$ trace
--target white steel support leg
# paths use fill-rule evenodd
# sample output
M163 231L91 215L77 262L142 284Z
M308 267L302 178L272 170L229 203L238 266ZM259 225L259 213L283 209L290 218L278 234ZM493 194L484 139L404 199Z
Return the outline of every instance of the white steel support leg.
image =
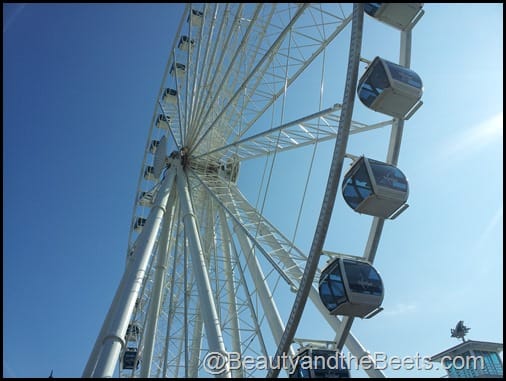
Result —
M204 324L200 310L194 311L194 322L192 336L192 343L189 354L189 360L185 362L185 378L192 378L190 379L198 378L201 348L202 348L203 330ZM185 312L188 306L194 285L194 273L191 274L191 279L187 279L187 272L185 275L184 288L184 300ZM184 251L185 255L184 268L187 268L188 264L187 257L188 244L186 242ZM184 334L186 339L189 333L189 324L186 324ZM209 255L206 260L206 266L209 266ZM187 314L184 319L188 319ZM186 348L188 351L188 346Z
M192 266L200 298L200 305L204 322L209 348L211 352L221 352L225 357L227 353L224 344L219 320L214 301L206 264L199 236L193 208L189 193L187 177L180 163L176 163L177 171L176 183L180 199L184 225L188 236ZM229 378L231 373L227 362L225 368L221 376Z
M175 363L177 364L175 368L174 374L174 378L178 378L181 361L181 357L184 357L186 353L184 352L186 348L185 345L187 344L181 340L179 342L177 354ZM185 369L185 377L183 378L188 378L186 368L186 358L184 359Z
M109 324L113 318L116 313L118 307L119 299L114 297L105 319L95 343L82 375L83 378L91 378L96 366L100 352L102 348L102 343L107 331ZM118 287L115 295L121 294L127 279L125 276L123 276ZM127 272L127 269L133 261L133 255L129 255L126 260L125 268L125 272Z
M166 334L165 345L163 353L163 363L162 378L167 378L167 366L168 362L167 360L168 352L170 341L169 342L170 333L170 329L172 324L173 312L174 307L173 304L174 288L176 269L178 257L177 253L178 241L178 236L176 233L176 237L174 245L175 249L174 252L172 269L170 279L170 289L167 317L167 323ZM179 231L179 226L176 226L177 232Z
M190 349L190 356L189 365L185 365L188 367L188 377L193 379L198 377L198 373L199 357L201 347L203 323L201 314L198 310L195 317L194 326L192 337L192 345Z
M164 280L168 265L169 247L169 238L171 234L171 229L173 222L174 207L176 198L174 192L171 192L167 205L168 211L165 215L160 236L158 255L156 259L154 281L148 313L146 319L146 324L143 336L143 346L140 378L148 378L150 374L157 326L162 296Z
M273 302L273 298L257 258L256 258L253 245L249 239L244 233L242 228L234 222L234 230L236 233L240 244L248 265L248 269L253 279L256 288L264 311L276 344L279 344L281 338L284 330L284 326L276 306Z
M88 360L82 375L83 378L90 378L94 372L102 346L103 340L106 334L110 322L117 311L119 299L114 297L105 319ZM121 294L127 279L125 276L123 276L117 289L116 294L117 295ZM126 265L127 269L132 261L128 260ZM127 271L125 268L125 272Z
M183 290L184 323L185 321L183 335L185 340L181 342L177 363L179 368L181 354L181 347L184 351L184 374L185 378L188 378L189 371L188 368L188 360L189 362L188 353L188 325L189 319L188 314L190 294L188 291L188 257L186 239L186 234L184 234L183 261Z
M230 248L231 238L229 233L224 211L219 207L219 215L222 241L222 245L224 257L224 267L226 279L226 284L228 299L228 308L231 325L232 345L232 350L237 354L241 353L239 322L237 314L237 307L236 303L234 281L231 261ZM242 369L233 370L232 377L244 378Z
M141 234L137 240L130 264L127 267L114 298L117 302L115 310L108 314L105 323L105 334L97 343L101 349L97 357L96 367L90 364L89 369L94 368L90 377L112 377L119 355L124 344L124 338L132 312L134 308L150 257L165 210L170 190L174 182L175 172L169 171L158 192L153 206Z
M262 353L266 359L269 354L259 322L259 320L254 303L251 297L254 293L250 290L246 280L245 274L240 262L239 254L234 241L231 241L232 245L231 246L233 257L237 264L236 268L238 272L240 279L241 284L244 290L244 297L250 311L251 318L255 327L255 332L258 338L260 345ZM229 229L229 237L231 235Z

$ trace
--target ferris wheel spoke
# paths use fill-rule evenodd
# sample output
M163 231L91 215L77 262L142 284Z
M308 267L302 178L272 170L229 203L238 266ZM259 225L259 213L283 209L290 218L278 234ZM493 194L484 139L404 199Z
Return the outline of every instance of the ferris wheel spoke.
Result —
M208 124L204 125L203 133L198 136L196 142L192 146L192 151L196 149L211 130L215 127L222 117L227 116L227 113L233 112L233 107L229 109L230 107L239 103L238 100L250 81L253 83L260 83L259 79L265 75L270 63L274 60L274 56L273 52L277 50L282 42L290 31L290 29L302 14L307 6L307 4L301 6L296 12L293 18L286 24L273 43L265 52L252 70L248 71L244 80L234 92L232 96L228 100L220 109L216 117ZM228 130L228 126L222 127L220 124L220 130ZM228 133L223 133L220 131L222 136L228 136ZM269 25L264 24L264 28ZM249 50L247 54L251 54ZM259 48L257 51L260 52Z
M243 301L235 304L242 304L249 313L250 319L242 320L242 326L249 326L253 321L252 333L258 338L262 355L267 356L268 354L262 331L258 322L258 315L254 307L252 299L253 291L249 289L248 283L247 283L243 268L239 259L238 251L236 247L235 243L232 239L232 235L228 226L224 210L219 208L220 225L222 228L222 239L224 245L230 245L230 250L226 250L230 253L232 251L235 265L234 269L238 270L233 272L238 276L238 286L235 292L236 298L242 297ZM236 347L238 343L236 342L232 347ZM240 309L236 308L236 315L239 310ZM237 324L237 328L239 329L239 324ZM243 289L242 293L238 292ZM239 316L244 315L240 313Z
M305 262L306 257L293 243L252 207L233 184L229 184L222 180L215 177L211 178L205 176L193 174L220 204L247 235L249 239L253 240L271 264L277 268L280 273L285 279L289 285L295 285L298 280L298 275ZM297 276L294 275L295 268L298 268ZM272 251L268 251L269 246ZM257 234L253 233L257 230Z
M194 159L205 159L225 162L230 158L235 157L240 161L267 156L279 152L290 150L331 140L336 138L340 115L341 105L337 104L332 107L285 124L272 129L221 147L196 157ZM380 128L387 126L392 125L392 120L371 124L366 124L352 120L350 134L355 134Z
M195 159L205 158L212 160L220 160L225 161L233 155L236 155L241 161L270 154L276 150L284 150L286 142L295 148L295 147L329 139L335 135L335 128L331 127L329 123L324 124L328 130L320 127L318 121L332 113L336 113L340 108L339 104L332 107L321 111L257 134L255 135L196 156ZM296 141L294 137L300 137L300 142ZM293 132L294 138L289 137L292 130Z
M221 37L227 34L226 29L230 15L230 5L227 3L222 11L222 4L215 4L213 13L211 18L205 14L203 17L203 26L201 29L201 34L205 33L208 37L203 40L198 41L198 53L200 54L203 46L205 49L205 53L204 58L200 61L202 64L202 71L200 74L195 67L195 71L190 67L192 74L195 78L199 78L199 87L194 95L197 105L191 116L191 123L188 133L188 141L190 142L195 134L199 130L199 126L196 122L199 118L205 108L206 103L213 94L212 85L220 72L221 68L216 66L215 62L219 51L219 47L223 48L222 43L223 39ZM221 18L218 17L221 11Z
M222 36L224 33L226 37L219 40L224 45L215 45L213 57L219 55L216 66L212 64L208 67L215 67L219 70L216 71L207 87L212 90L206 93L202 100L199 108L200 112L195 118L195 126L202 126L204 121L206 120L216 104L222 101L217 94L221 94L224 87L230 79L235 63L248 39L254 24L250 21L242 40L239 40L241 33L241 19L244 19L243 14L244 5L242 3L236 11L231 28L229 32L220 31L218 35ZM195 137L200 133L200 128L195 128L192 135L189 138L190 145L193 145ZM226 19L221 23L221 27L226 27L229 11L225 10L225 15ZM258 5L253 16L256 21L262 5ZM236 52L231 58L222 51L229 51ZM231 62L224 62L226 57ZM221 69L226 66L225 70Z
M233 140L244 135L258 119L285 91L285 86L291 85L297 78L336 36L341 32L351 19L351 17L343 18L339 17L334 13L326 11L319 5L299 8L288 25L278 26L277 39L271 46L258 52L263 54L262 58L245 79L216 118L209 126L206 131L214 130L213 127L219 126L221 138ZM230 123L219 123L221 119L226 119ZM277 15L288 11L283 9L278 11ZM314 23L313 19L324 19L318 23ZM234 126L241 125L240 130L234 130ZM245 123L237 123L243 119ZM285 73L288 67L290 73ZM270 25L271 30L276 28ZM289 43L295 46L290 48ZM230 113L226 110L231 107ZM201 136L199 142L205 137ZM266 40L271 35L267 34ZM244 97L239 101L240 96ZM209 149L209 145L204 148ZM201 150L195 153L199 154Z
M227 26L231 30L224 33L235 38L231 41L236 46L225 46L220 43L223 39L218 39L216 43L212 45L214 49L226 61L220 66L214 65L212 61L207 70L212 70L213 74L212 80L205 83L203 87L206 91L206 95L200 102L201 107L198 114L198 123L193 124L195 128L190 145L195 146L195 141L203 133L209 130L209 125L223 109L225 102L233 97L233 89L237 88L251 70L257 59L263 37L276 8L275 4L269 5L263 4L251 5L246 8L242 17L237 17L234 24ZM265 9L262 21L257 18L260 11ZM212 130L214 134L218 133L221 128ZM225 22L221 22L221 26L225 27ZM206 102L211 98L213 102ZM254 31L252 39L250 37Z
M217 16L217 7L220 5L216 2L212 10L207 2L203 8L203 19L205 24L210 25L204 34L204 28L200 27L198 30L197 48L197 55L195 63L191 69L191 76L193 84L191 94L188 95L192 102L189 104L190 110L190 115L188 121L188 135L194 134L195 122L198 112L197 110L202 110L202 102L208 89L206 89L205 85L208 81L211 65L208 64L209 55L211 51L212 42L212 38L214 35ZM205 23L205 21L209 16L213 20L209 23Z
M174 125L171 117L171 123L167 123L167 129L172 140L177 148L179 150L182 146L182 133L181 129L174 129ZM171 110L169 106L163 104L160 100L158 104L159 105L160 113L158 117L159 118L163 116L163 118L168 119L170 115L174 115L177 113ZM179 122L179 118L175 119L177 125L180 126Z

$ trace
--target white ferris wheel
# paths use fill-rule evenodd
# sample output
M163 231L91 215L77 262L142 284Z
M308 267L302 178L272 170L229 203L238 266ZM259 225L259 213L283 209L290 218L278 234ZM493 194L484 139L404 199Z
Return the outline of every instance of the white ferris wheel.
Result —
M369 3L365 4L274 3L187 3L171 49L150 126L134 204L125 271L82 376L87 377L111 377L117 371L120 377L259 377L288 376L295 377L342 376L345 368L326 370L324 374L294 366L297 355L339 353L345 346L357 359L370 356L350 330L355 318L370 318L380 311L384 286L372 265L385 220L397 217L407 206L408 184L397 163L404 123L421 104L422 86L420 78L410 68L411 30L423 13L422 4ZM355 212L373 217L363 255L340 254L323 248L334 203L342 203L342 197L335 198L340 184L345 201ZM399 64L377 57L360 57L363 17L372 17L400 31L401 39ZM346 151L348 136L381 128L391 130L387 158L372 158ZM316 326L328 326L333 333L327 340L295 337L307 305L311 305L311 322ZM357 121L352 114L357 94L360 101L383 119L374 124ZM272 359L264 368L239 362L237 358ZM383 377L382 371L370 367L365 371L371 377ZM352 167L340 178L344 159L351 159ZM318 149L327 153L324 166L319 160ZM329 265L321 266L320 256L329 259ZM364 74L359 67L360 62L368 64ZM283 357L293 361L281 364Z

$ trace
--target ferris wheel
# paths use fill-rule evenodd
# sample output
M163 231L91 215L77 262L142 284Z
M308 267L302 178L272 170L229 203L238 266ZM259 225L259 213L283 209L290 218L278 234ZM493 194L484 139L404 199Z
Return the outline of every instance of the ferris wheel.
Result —
M151 122L133 208L125 271L82 376L87 377L110 377L117 371L120 377L261 377L277 375L281 371L292 377L319 377L302 370L293 363L245 364L244 359L300 358L302 353L339 353L345 346L357 359L370 356L350 330L355 318L369 318L380 312L384 293L381 277L372 265L385 219L394 219L407 208L408 185L405 175L396 167L403 124L421 105L422 83L417 74L409 69L411 29L422 15L421 4L366 3L365 11L371 16L400 30L403 43L399 65L378 57L361 58L360 50L364 5L345 4L289 3L275 4L245 3L187 4L173 41ZM364 257L323 250L323 246L344 158L352 159L352 166L343 177L342 192L346 204L358 213L373 217ZM346 151L347 136L382 128L392 129L388 156L385 162ZM334 334L326 340L294 337L306 304L312 304L314 325L327 325ZM359 122L352 117L353 104L356 94L363 104L384 118L376 123ZM317 149L329 153L329 143L334 145L334 154L324 166L318 162ZM367 62L368 68L358 82L359 61ZM370 367L366 372L371 376L382 377L381 371ZM330 258L328 266L320 266L320 255ZM311 199L321 202L316 211Z

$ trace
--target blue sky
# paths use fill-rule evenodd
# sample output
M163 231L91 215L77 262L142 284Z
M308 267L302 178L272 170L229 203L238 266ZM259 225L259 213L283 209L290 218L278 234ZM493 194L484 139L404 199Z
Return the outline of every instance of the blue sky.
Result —
M148 131L168 55L184 6L180 4L67 4L4 4L3 35L4 123L3 136L3 239L3 377L46 377L53 368L55 377L80 377L123 271L133 201ZM503 342L503 4L425 4L425 14L413 33L412 67L424 81L424 105L406 124L398 165L410 180L410 208L396 220L386 222L375 263L386 286L385 311L370 320L357 321L351 330L368 350L399 356L432 355L459 343L450 337L450 329L461 319L470 327L469 339ZM337 205L324 248L361 255L367 237L369 220ZM392 29L367 18L362 55L373 58L377 51L391 60L397 59L397 38ZM383 130L350 138L350 151L385 157L389 137ZM296 222L274 208L265 213L281 228L290 231ZM386 375L441 376L444 371L412 372L386 370ZM272 192L267 204L281 209L291 199ZM272 188L291 176L298 171L288 167L279 171ZM315 196L307 208L318 210L321 200ZM246 195L249 191L246 175L240 181ZM357 115L369 115L357 104ZM327 166L317 176L326 176ZM310 234L301 246L310 244Z

